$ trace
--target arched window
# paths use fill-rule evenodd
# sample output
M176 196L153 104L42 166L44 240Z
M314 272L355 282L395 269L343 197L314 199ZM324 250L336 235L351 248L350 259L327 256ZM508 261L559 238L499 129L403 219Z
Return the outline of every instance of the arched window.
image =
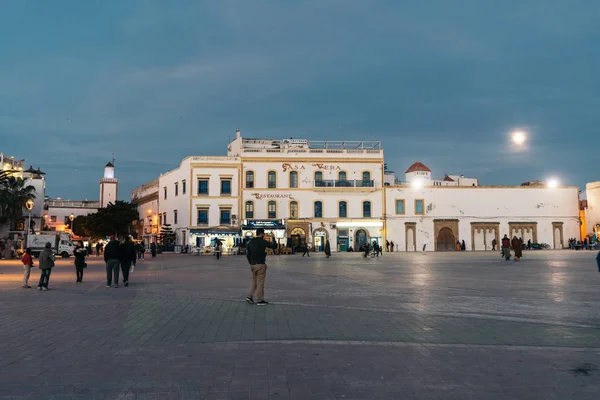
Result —
M269 171L268 174L268 188L275 188L277 187L276 176L276 172L274 171Z
M320 187L324 186L323 179L323 173L320 171L316 171L314 175L315 188L316 187Z
M370 171L363 171L362 176L362 186L365 187L371 187L372 185L371 179L371 175Z
M291 201L290 204L290 213L289 217L293 219L295 219L299 217L299 206L297 201Z
M298 172L296 171L291 171L289 176L290 184L290 188L298 188Z
M246 201L245 206L245 215L247 219L253 219L254 217L254 203L251 201Z
M246 188L254 188L254 172L252 171L247 171L246 174Z
M314 204L314 218L322 218L323 216L323 205L322 201L315 201Z
M363 218L371 218L371 202L369 201L364 201L363 204Z
M341 181L346 181L347 179L347 175L345 171L340 171L338 174L338 180Z
M277 218L277 205L275 201L269 201L268 204L268 217L269 219L273 219Z
M347 218L347 202L345 201L340 201L338 204L338 214L339 218Z

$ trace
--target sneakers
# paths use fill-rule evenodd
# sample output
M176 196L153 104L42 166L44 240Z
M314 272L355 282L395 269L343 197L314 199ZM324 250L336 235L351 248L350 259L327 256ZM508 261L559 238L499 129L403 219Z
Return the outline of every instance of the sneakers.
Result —
M42 287L39 287L37 288L39 292L40 291L42 290Z
M128 287L129 283L127 282L125 282L124 285L126 287Z
M49 289L46 287L42 287L43 292L44 291L48 291Z
M264 301L260 301L255 304L258 306L264 306L269 304L268 302L263 300Z
M252 297L246 297L246 302L249 304L254 304L254 302Z
M113 286L111 284L107 284L106 287L106 288L110 288Z
M118 288L119 286L120 285L116 284L115 283L114 288Z

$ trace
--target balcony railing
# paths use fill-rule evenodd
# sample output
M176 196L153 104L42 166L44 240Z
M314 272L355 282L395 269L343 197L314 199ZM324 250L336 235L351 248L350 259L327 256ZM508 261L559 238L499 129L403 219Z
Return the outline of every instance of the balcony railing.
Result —
M375 180L315 180L314 183L314 187L358 187L356 188L365 187L375 187Z

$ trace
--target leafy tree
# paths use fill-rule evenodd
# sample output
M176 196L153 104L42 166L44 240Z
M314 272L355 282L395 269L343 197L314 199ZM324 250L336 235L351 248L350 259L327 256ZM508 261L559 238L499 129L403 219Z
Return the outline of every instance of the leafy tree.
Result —
M130 233L130 229L132 222L139 219L139 214L136 205L125 201L117 201L113 204L111 203L105 208L99 209L98 212L80 218L80 226L83 231L78 231L78 224L76 218L74 226L76 233L80 232L83 233L88 232L85 236L102 237L113 235L117 235L121 236Z
M6 177L9 174L3 174L0 177L0 216L1 214L6 222L8 220L9 230L13 230L17 222L23 219L23 211L26 201L35 199L35 186L27 185L24 179L11 176Z
M88 227L89 220L88 215L79 215L73 220L72 225L72 230L74 234L80 237L90 237L96 239L100 237L93 234Z

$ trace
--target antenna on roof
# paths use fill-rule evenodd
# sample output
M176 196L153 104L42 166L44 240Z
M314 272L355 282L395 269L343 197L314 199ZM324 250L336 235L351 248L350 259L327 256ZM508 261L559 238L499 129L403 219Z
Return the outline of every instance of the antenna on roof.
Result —
M114 151L112 154L112 164L114 165L115 164Z

